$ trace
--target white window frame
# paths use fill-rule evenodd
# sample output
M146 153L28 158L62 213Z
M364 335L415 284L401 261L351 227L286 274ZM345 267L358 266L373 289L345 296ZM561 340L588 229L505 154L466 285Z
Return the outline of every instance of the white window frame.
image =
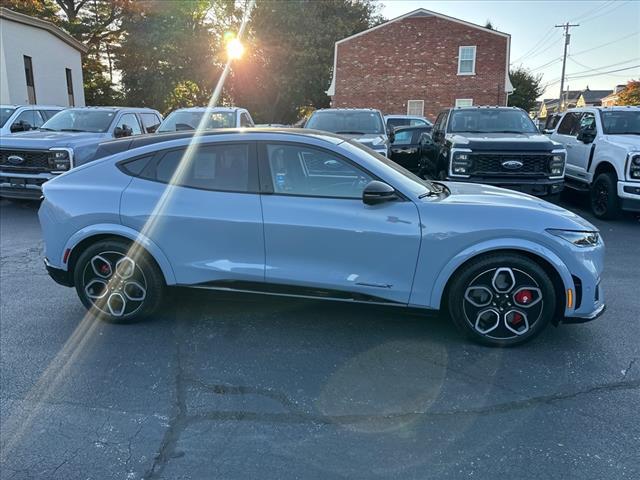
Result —
M455 107L469 107L473 106L473 99L471 98L459 98L455 100Z
M424 116L424 100L407 100L407 115L416 116ZM420 112L418 113L413 113L410 111L412 102L416 102L421 105Z
M477 47L474 45L469 45L465 46L459 46L458 59L458 70L457 74L461 76L470 75L475 75L476 67L476 61ZM473 48L472 68L471 72L461 72L462 58L462 50L466 48ZM464 59L467 60L469 59Z

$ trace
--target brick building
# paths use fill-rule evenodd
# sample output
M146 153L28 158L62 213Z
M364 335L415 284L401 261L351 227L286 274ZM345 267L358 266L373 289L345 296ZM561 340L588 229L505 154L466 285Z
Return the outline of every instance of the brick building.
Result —
M332 96L332 107L378 108L385 114L418 114L433 119L441 109L453 106L480 105L506 105L508 93L513 90L508 75L510 36L511 35L423 9L419 9L342 40L335 43L333 78L327 94Z

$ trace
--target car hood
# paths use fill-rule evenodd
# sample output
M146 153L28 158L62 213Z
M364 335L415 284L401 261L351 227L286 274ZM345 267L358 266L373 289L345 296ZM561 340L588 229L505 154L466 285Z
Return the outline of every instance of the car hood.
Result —
M473 150L483 150L487 151L496 150L539 151L549 151L561 147L558 143L551 140L546 136L539 133L520 133L516 134L512 133L454 133L447 135L447 139L454 147L465 148L469 148Z
M105 139L106 138L111 138L111 135L107 133L81 132L60 132L38 131L23 132L5 136L0 138L0 145L4 148L30 148L71 147L88 142Z
M621 146L629 151L636 151L640 150L640 135L628 134L622 135L607 135L606 139L611 143L617 145Z
M355 135L344 134L340 134L342 137L354 140L360 143L368 146L371 145L379 145L385 143L387 140L387 136L384 134L367 134L363 135L359 134Z
M598 229L592 224L578 215L561 207L533 196L510 190L482 184L455 182L441 182L450 189L450 194L441 202L445 204L485 207L493 207L496 216L501 214L498 207L522 210L523 214L519 216L526 222L527 216L534 213L538 215L542 214L553 218L547 222L549 228L562 228L580 230L597 231Z

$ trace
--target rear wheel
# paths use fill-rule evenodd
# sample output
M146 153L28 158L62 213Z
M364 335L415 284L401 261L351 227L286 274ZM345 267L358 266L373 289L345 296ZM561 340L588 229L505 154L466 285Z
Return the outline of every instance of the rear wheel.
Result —
M95 316L103 320L114 322L128 322L140 319L153 313L160 304L164 287L163 276L156 264L140 249L132 249L130 244L124 241L115 239L97 242L86 249L79 258L74 269L74 279L77 293L85 307Z
M542 331L554 316L556 302L556 294L551 279L539 265L525 256L514 254L497 254L478 259L468 264L455 277L449 289L448 308L452 321L465 335L477 342L491 346L503 347L521 344L531 339Z
M611 172L605 172L598 175L595 179L590 190L590 201L592 210L596 217L603 219L613 219L617 217L620 211L617 193L617 176Z

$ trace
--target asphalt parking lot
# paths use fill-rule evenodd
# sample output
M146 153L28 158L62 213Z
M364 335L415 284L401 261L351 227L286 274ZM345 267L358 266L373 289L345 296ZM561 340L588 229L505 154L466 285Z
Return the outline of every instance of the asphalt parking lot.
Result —
M46 274L41 259L42 243L34 205L1 200L0 327L1 479L226 479L343 478L640 479L640 220L632 214L613 222L595 221L586 211L583 197L564 205L593 221L601 230L608 248L604 284L609 310L594 323L549 328L533 342L515 349L490 349L465 342L445 319L385 308L179 290L172 293L160 315L149 321L126 326L100 323L84 317L85 312L73 290L56 285Z

